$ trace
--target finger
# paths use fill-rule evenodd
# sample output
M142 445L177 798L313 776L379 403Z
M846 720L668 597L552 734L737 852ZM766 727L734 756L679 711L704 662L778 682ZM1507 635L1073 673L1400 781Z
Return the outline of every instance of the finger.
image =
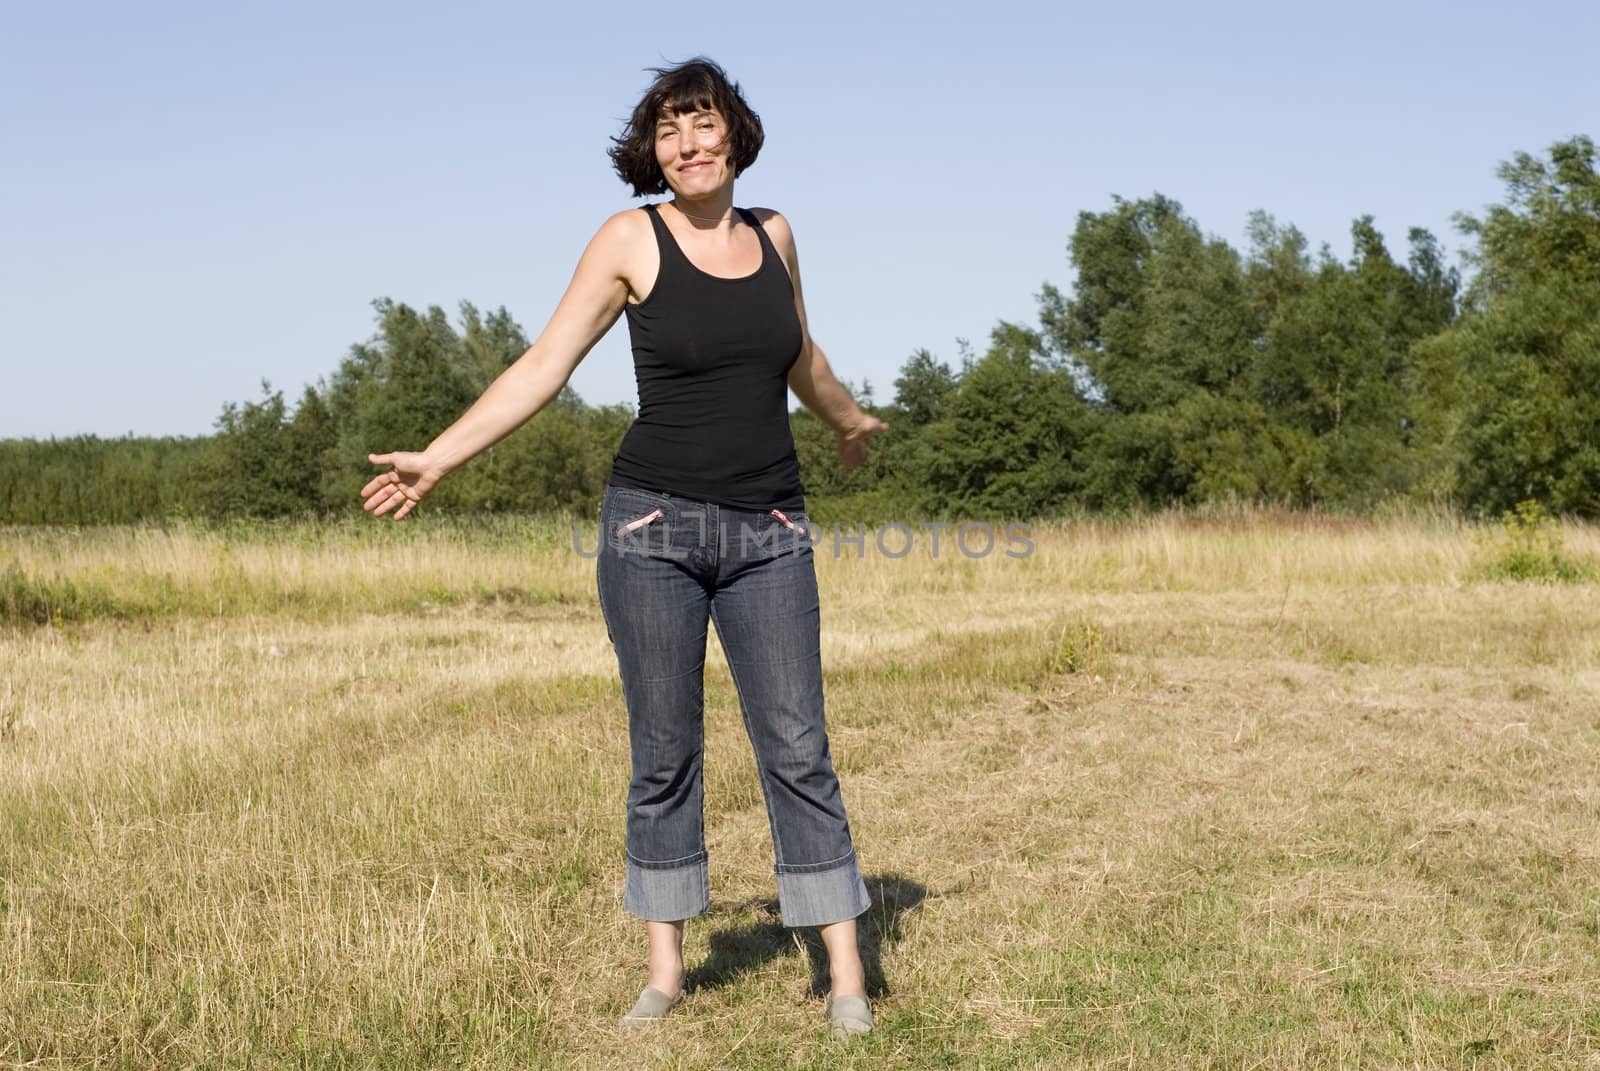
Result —
M384 454L369 454L369 461L375 464L394 464L395 455L393 452Z
M366 498L374 494L391 481L387 480L390 474L385 473L375 477L364 486L359 493L361 497Z
M416 504L415 500L407 500L405 504L395 513L394 520L399 521L408 515Z
M392 492L381 497L378 507L375 511L375 515L381 516L393 509L404 500L404 496Z

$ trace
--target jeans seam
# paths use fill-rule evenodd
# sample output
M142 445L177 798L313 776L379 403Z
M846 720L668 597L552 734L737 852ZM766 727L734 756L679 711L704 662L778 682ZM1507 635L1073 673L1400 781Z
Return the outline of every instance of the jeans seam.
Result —
M733 681L747 735L755 752L758 782L761 788L769 819L769 827L773 842L775 865L783 859L777 810L773 806L772 797L767 781L767 774L759 748L755 745L756 735L752 726L749 706L745 699L732 658L728 658L731 677ZM717 629L720 643L722 634L714 598L710 608L711 617Z
M638 488L607 485L606 492L614 501L624 501L630 496L636 496L636 500L648 501L658 506L664 506L672 502L673 497L667 493Z
M687 670L682 673L665 676L653 677L640 676L635 678L639 683L656 684L674 681L704 673L704 666L693 669Z
M597 601L601 611L603 624L605 628L608 642L615 645L615 637L606 608L606 601L604 591L605 587L597 561L596 576L596 587Z
M790 875L813 873L821 873L847 867L854 861L856 854L853 846L850 851L834 859L818 863L804 864L779 864L775 866L775 873Z
M649 870L691 869L708 860L708 852L703 848L690 855L670 860L659 860L651 861L641 860L625 850L625 856L627 861L642 869Z

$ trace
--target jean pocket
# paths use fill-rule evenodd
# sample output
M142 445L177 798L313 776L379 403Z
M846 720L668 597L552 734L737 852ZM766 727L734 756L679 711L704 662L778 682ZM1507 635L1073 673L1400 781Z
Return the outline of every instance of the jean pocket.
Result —
M798 552L803 548L809 549L814 537L804 513L773 509L741 524L738 536L738 552L741 558L769 558Z
M670 555L678 508L664 496L646 492L638 492L627 489L612 489L607 496L601 519L603 538L609 547L619 552L661 556Z
M769 516L774 518L785 527L807 538L812 538L809 521L804 513L800 511L794 511L787 513L775 508L769 511Z
M621 504L606 512L602 519L605 537L609 545L616 549L627 552L647 552L652 548L664 548L670 540L670 525L666 510L660 506L641 508L636 504Z

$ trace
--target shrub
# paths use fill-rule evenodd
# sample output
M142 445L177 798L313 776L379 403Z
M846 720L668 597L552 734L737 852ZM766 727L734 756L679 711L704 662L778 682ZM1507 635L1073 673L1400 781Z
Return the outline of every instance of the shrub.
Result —
M1592 564L1574 560L1563 552L1564 535L1558 520L1536 501L1526 500L1504 513L1500 530L1480 534L1476 539L1488 557L1479 571L1485 579L1504 581L1530 581L1548 583L1582 583L1597 579L1597 572Z

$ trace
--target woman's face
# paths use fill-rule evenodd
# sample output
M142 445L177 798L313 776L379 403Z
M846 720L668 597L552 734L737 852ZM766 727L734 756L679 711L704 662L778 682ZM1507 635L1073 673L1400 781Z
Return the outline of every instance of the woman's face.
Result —
M688 111L675 116L664 115L658 119L655 135L656 158L668 185L679 196L698 198L711 194L732 180L726 124L719 111Z

